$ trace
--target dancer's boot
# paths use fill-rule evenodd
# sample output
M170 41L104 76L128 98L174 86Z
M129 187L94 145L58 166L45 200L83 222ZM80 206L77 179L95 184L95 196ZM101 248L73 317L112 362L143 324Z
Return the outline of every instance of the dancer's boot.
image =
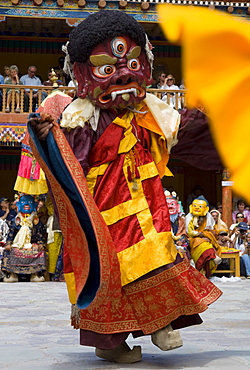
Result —
M126 342L125 342L120 345L112 349L103 350L101 349L96 348L95 352L96 356L101 357L99 358L105 359L111 362L122 363L133 363L141 361L142 356L141 353L141 347L139 346L134 346L133 349L130 349Z
M183 342L181 338L178 330L173 330L170 324L168 326L155 332L151 334L151 339L152 343L161 349L161 350L166 351L181 347L183 344Z

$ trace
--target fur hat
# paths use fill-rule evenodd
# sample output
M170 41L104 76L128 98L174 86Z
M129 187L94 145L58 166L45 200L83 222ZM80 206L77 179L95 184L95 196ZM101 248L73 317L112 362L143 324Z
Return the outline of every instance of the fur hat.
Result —
M144 51L146 46L146 35L142 26L131 16L119 10L100 10L99 12L92 14L80 23L70 34L69 42L67 46L70 58L70 62L73 64L74 62L85 63L88 59L94 47L99 44L110 38L113 38L117 36L126 35L132 38Z

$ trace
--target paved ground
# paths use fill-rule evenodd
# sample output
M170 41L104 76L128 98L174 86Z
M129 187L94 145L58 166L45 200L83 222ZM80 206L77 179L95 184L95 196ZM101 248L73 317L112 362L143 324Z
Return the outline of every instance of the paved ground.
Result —
M143 349L143 362L131 365L117 365L95 357L93 348L79 346L78 331L71 329L69 320L70 308L67 298L65 283L48 282L42 283L22 283L8 284L0 283L0 344L0 369L19 370L54 370L113 369L190 369L239 370L250 369L250 280L245 280L233 282L224 282L220 281L215 283L224 291L223 296L201 315L204 320L202 325L181 330L184 346L176 350L168 352L163 352L151 344L149 337L128 341L134 344L141 344Z

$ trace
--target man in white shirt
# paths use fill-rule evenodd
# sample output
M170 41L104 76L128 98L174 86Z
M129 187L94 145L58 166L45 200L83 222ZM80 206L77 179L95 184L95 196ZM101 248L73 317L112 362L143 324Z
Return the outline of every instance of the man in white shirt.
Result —
M20 78L20 81L24 84L22 85L31 86L42 86L41 80L35 75L37 70L35 66L33 65L32 65L28 67L28 73ZM24 111L28 112L29 108L29 97L30 89L25 89L24 92L25 92L24 97ZM38 101L38 91L37 89L33 89L33 94L32 109L34 112L37 103Z

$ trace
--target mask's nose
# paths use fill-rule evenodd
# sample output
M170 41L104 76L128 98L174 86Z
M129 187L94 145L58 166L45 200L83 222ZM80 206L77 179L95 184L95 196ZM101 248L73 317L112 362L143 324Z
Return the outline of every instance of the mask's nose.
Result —
M122 62L121 62L117 64L117 70L114 76L113 84L120 86L121 85L126 85L134 81L134 76L133 72L130 71L127 66L126 63Z

